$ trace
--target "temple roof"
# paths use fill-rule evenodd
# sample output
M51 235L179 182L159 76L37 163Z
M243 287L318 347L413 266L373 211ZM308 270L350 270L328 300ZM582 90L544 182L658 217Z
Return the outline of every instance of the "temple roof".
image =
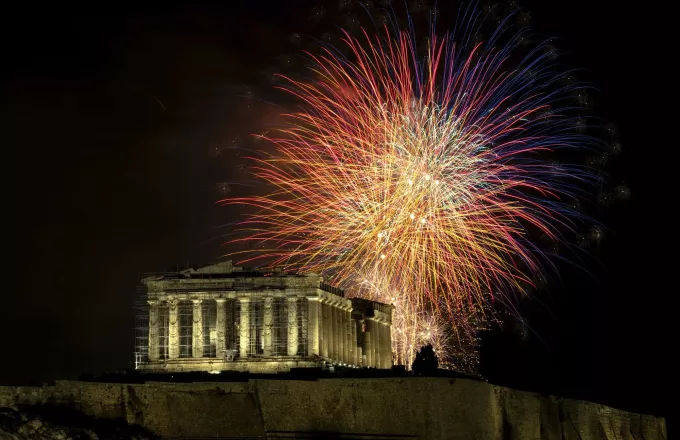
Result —
M271 276L284 277L318 277L319 275L313 272L301 274L290 272L285 272L282 268L278 267L273 269L263 268L247 268L240 266L234 266L232 260L228 260L213 264L196 268L190 268L171 272L147 274L144 280L155 281L166 279L208 278L233 278L256 277L267 277Z

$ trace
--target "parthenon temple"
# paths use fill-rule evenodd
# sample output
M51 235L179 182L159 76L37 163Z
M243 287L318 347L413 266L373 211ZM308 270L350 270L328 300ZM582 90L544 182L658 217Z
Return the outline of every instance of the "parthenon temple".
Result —
M256 271L234 266L230 260L206 267L147 277L142 280L145 291L144 296L148 306L144 308L141 327L144 331L137 335L136 367L142 371L165 372L198 371L216 372L230 370L266 373L287 371L294 368L328 365L389 369L392 365L391 334L392 306L359 298L347 298L342 290L328 285L318 274L289 274L280 269L269 271Z

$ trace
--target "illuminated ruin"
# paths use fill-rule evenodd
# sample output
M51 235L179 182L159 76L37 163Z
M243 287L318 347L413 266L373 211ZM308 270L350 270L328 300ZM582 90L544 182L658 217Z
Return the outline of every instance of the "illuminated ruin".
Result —
M317 274L290 274L278 269L268 272L251 270L233 266L231 260L206 267L150 276L142 280L146 304L138 317L136 369L156 372L205 371L216 372L227 370L268 373L286 371L292 368L329 365L388 369L392 367L391 333L392 306L362 299L347 298L342 290L330 286Z

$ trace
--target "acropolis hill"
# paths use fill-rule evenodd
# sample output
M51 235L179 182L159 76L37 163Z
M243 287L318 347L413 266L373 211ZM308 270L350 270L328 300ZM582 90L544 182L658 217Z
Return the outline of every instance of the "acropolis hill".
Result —
M330 378L314 380L276 379L253 379L237 382L206 382L184 383L153 382L130 384L61 381L46 387L0 387L0 407L43 406L69 408L92 417L119 420L123 423L139 426L156 435L167 438L195 438L266 439L286 438L353 439L425 439L438 440L461 439L496 440L506 439L553 440L629 439L662 440L667 439L664 418L632 413L597 404L513 390L470 379L435 377L375 377L371 378Z

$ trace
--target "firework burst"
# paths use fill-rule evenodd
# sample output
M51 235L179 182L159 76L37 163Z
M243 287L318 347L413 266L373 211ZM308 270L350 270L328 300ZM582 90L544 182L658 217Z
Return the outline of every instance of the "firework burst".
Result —
M554 164L550 154L561 149L581 149L593 143L577 129L568 109L576 85L565 86L551 63L551 52L540 46L517 61L512 56L527 36L525 30L511 36L500 30L484 45L468 35L430 35L424 57L419 58L413 33L386 30L378 35L363 34L361 40L345 33L344 42L353 54L346 58L330 47L312 57L311 79L285 78L283 89L299 98L302 109L287 116L288 124L269 140L278 147L275 156L252 158L254 175L274 188L268 195L223 200L224 204L244 204L256 208L239 226L244 235L234 241L257 242L258 252L244 256L240 262L287 266L298 270L321 272L352 294L396 304L394 349L398 359L408 362L422 342L431 342L440 353L450 352L452 341L469 340L478 323L487 320L495 295L503 295L505 303L530 283L533 275L544 271L548 260L532 242L532 232L558 242L577 217L569 207L583 181L590 179L580 168ZM366 290L360 285L367 276L379 280L380 288Z

